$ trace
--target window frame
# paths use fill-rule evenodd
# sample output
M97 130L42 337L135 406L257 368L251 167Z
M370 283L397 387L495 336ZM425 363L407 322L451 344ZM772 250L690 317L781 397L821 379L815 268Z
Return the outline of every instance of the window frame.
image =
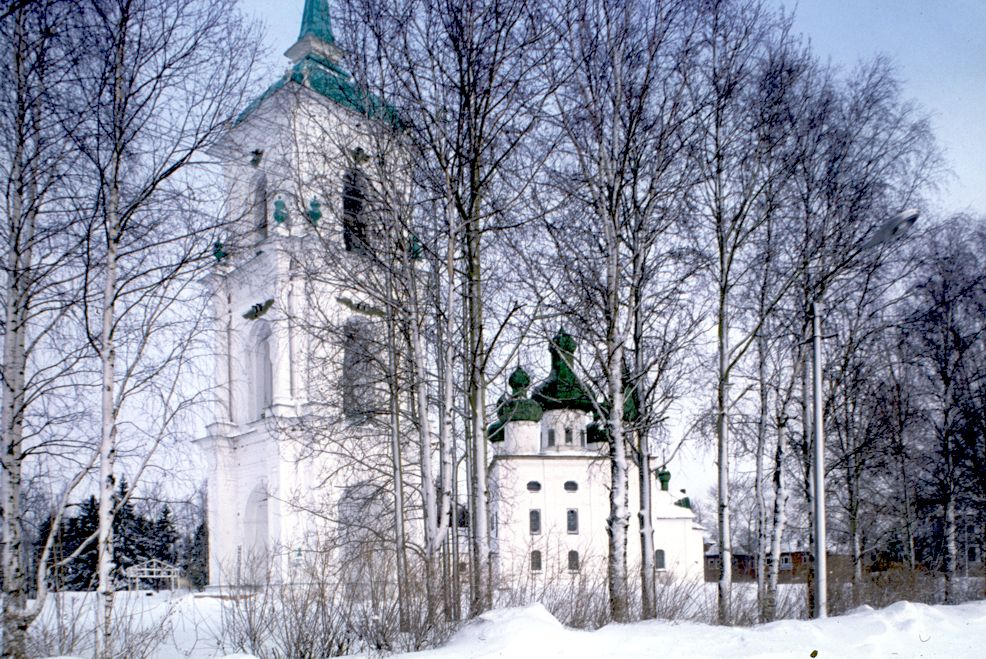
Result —
M579 514L577 508L569 508L566 512L566 525L567 533L571 535L579 535Z

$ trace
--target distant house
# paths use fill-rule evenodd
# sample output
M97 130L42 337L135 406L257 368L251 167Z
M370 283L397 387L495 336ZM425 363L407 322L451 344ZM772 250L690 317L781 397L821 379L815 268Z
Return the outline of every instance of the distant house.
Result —
M788 550L781 552L778 579L778 583L806 583L813 559L811 552L803 550ZM733 581L740 582L756 581L757 572L756 556L740 551L734 551L732 563L733 567L732 574ZM833 581L847 581L851 574L851 559L847 555L828 552L828 578ZM720 567L720 555L716 545L707 545L704 564L706 582L714 582L718 580Z
M756 557L741 551L732 551L732 581L754 581L756 577ZM709 545L704 555L704 567L705 581L710 582L718 581L721 563L720 554L717 545Z

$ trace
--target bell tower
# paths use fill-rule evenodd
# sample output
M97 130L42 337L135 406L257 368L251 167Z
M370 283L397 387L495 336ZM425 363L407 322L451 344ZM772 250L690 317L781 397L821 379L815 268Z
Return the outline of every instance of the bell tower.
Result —
M298 40L285 53L290 61L287 71L237 116L216 151L224 166L227 232L213 247L214 265L204 282L214 301L213 410L205 435L197 442L207 459L210 586L248 584L266 577L286 581L313 538L313 515L303 513L306 499L331 499L331 492L317 492L325 466L317 463L301 429L312 414L312 399L322 402L323 383L339 381L348 362L315 344L310 328L321 322L356 327L353 297L342 292L341 284L320 281L302 264L316 250L355 252L366 246L365 195L355 164L369 149L362 136L374 107L341 65L326 0L306 0ZM317 353L324 358L315 366ZM349 300L349 307L335 301Z

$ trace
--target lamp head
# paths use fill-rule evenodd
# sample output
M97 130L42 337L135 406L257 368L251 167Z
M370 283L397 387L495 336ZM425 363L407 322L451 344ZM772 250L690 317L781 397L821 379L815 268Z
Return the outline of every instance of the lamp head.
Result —
M895 239L910 229L919 217L919 210L912 208L903 211L883 224L874 234L861 248L866 249L877 246Z

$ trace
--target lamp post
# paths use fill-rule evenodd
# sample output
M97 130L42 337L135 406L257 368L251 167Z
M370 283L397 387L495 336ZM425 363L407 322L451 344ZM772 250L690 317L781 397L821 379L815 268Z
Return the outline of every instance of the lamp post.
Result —
M813 365L813 407L814 429L813 476L814 504L814 522L813 535L815 551L815 618L827 618L827 575L825 506L824 411L822 395L821 308L819 292L812 301L810 308L812 327ZM833 277L838 270L852 262L861 251L889 242L908 230L918 218L919 210L909 208L887 221L875 232L873 236L831 273Z

